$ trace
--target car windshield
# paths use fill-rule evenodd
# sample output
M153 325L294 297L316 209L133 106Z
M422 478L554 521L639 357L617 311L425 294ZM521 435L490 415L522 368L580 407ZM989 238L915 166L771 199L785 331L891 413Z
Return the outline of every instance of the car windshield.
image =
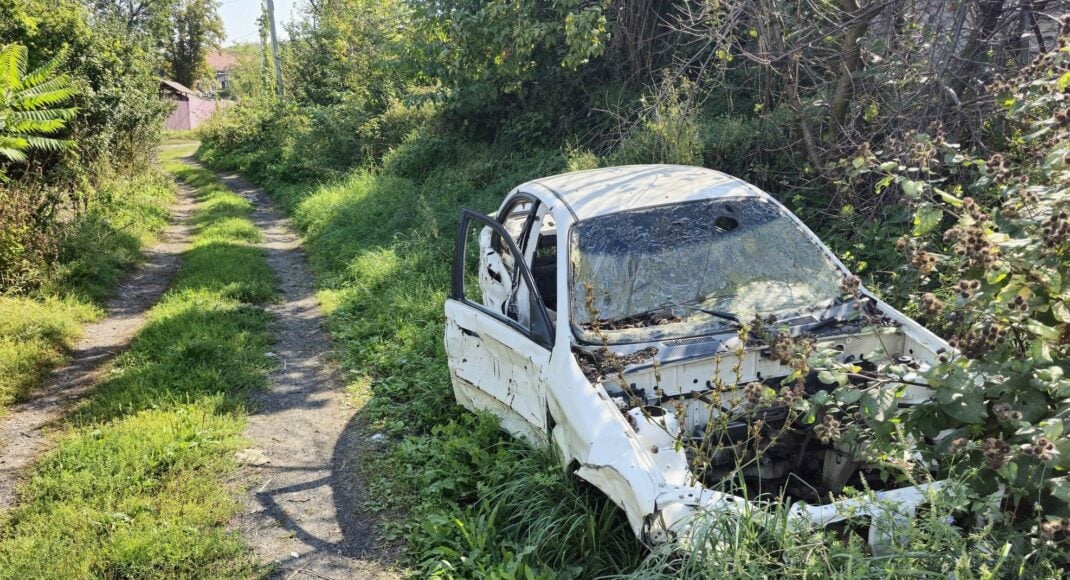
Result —
M581 341L615 344L683 338L732 329L735 320L748 321L756 315L777 317L829 307L841 297L841 273L816 242L776 204L758 196L690 202L622 212L581 221L571 230L571 256L572 320Z

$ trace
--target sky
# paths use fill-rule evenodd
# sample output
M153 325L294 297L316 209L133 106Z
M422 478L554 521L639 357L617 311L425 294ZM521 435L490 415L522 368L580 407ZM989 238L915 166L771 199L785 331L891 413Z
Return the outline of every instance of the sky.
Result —
M224 23L226 34L225 46L243 42L258 42L258 33L256 23L264 0L220 0L220 13ZM280 40L287 38L285 24L296 19L297 7L302 0L275 0L277 31Z

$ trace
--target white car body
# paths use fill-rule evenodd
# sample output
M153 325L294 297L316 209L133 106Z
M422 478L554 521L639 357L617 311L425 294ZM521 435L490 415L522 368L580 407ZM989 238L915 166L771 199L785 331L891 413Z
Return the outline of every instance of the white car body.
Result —
M622 212L709 200L757 200L786 215L845 276L847 269L805 225L768 195L747 183L715 171L691 167L655 165L606 168L549 177L522 184L508 194L497 214L505 224L466 209L462 215L451 296L446 302L445 343L456 401L470 410L487 410L500 418L503 429L536 445L551 445L574 474L596 487L623 509L636 535L649 542L661 542L686 534L701 513L747 510L756 503L709 488L690 470L688 458L676 439L696 433L712 413L695 399L717 380L739 385L787 375L791 369L763 354L768 345L742 345L733 329L682 339L613 345L610 350L621 356L655 345L657 363L636 359L617 375L590 380L574 353L599 347L580 340L573 319L574 284L570 281L573 228L585 221ZM863 332L824 332L819 341L839 348L845 357L862 357L882 346L888 356L912 357L919 365L931 364L948 344L864 290L872 309L890 323L882 335ZM803 525L822 526L860 515L875 519L911 517L925 498L925 488L938 483L880 491L880 499L860 497L812 505L798 500L790 509L790 519ZM629 390L647 393L646 407L622 408L620 378L630 383ZM465 264L465 248L476 242L469 235L472 226L480 227L479 260ZM928 389L905 385L899 403L917 402L928 396ZM666 399L687 410L682 425L675 413L656 410ZM870 523L868 539L877 546L888 532ZM534 256L554 245L551 263L539 263ZM508 234L509 243L490 247Z

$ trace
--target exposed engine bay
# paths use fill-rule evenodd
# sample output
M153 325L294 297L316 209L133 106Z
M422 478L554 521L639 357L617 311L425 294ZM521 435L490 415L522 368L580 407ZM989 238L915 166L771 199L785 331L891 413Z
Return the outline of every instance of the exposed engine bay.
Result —
M830 417L820 420L793 411L792 403L836 388L822 382L814 369L800 375L780 345L755 338L753 331L745 342L735 335L675 340L636 349L604 346L573 349L588 379L600 382L642 440L648 441L670 480L682 485L696 485L744 495L751 499L784 497L816 505L830 502L847 487L879 491L897 484L864 458L864 441L840 442L837 428L851 417ZM850 382L860 390L867 387L866 372L889 359L918 373L926 371L937 355L912 339L893 322L873 319L818 329L811 335L804 324L796 326L798 337L818 348L838 350L838 362L852 363L862 370ZM923 401L929 389L905 384L900 406Z

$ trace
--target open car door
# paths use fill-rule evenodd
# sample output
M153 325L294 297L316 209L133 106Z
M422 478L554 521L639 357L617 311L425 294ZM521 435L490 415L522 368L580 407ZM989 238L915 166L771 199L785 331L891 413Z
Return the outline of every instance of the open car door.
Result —
M445 342L454 390L458 402L472 410L487 410L500 417L504 429L533 443L544 443L546 439L545 383L554 339L553 329L547 311L534 283L523 252L518 248L513 236L527 246L538 209L536 204L531 209L531 217L523 230L511 233L494 219L466 209L462 212L455 249L452 290L445 304L446 323Z

